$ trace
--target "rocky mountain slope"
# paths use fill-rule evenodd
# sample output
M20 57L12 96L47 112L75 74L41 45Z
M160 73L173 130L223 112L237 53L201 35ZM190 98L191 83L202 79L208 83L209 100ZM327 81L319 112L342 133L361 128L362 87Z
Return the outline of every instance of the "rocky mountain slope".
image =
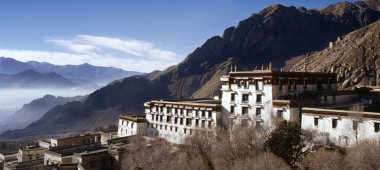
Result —
M380 85L380 21L378 21L368 26L355 31L345 36L341 37L336 41L331 43L330 47L320 51L312 53L294 66L292 70L301 70L304 64L306 66L308 71L329 72L334 72L338 74L338 81L341 89L352 88L356 85Z
M69 88L78 86L78 85L60 75L56 73L40 73L33 70L25 70L21 72L20 73L8 75L2 74L0 74L0 88Z
M7 132L0 137L18 137L26 135L32 135L64 132L90 129L98 126L117 122L117 116L121 113L143 113L143 102L153 99L168 98L177 98L208 97L219 92L220 84L219 79L221 75L228 73L231 63L237 64L239 70L250 70L257 66L266 65L271 61L275 67L281 67L287 59L314 51L320 50L328 46L329 42L354 30L378 20L380 16L380 12L373 6L363 2L358 2L345 5L341 3L330 6L326 9L310 10L303 8L287 7L280 5L273 5L242 21L235 27L231 27L225 30L223 36L216 36L209 39L201 46L196 49L180 63L150 77L153 80L148 80L141 77L132 77L117 81L92 93L84 103L75 102L54 108L44 115L41 119L22 130Z
M58 97L50 95L45 95L44 97L34 100L31 102L27 104L23 105L23 107L19 110L18 110L12 115L6 119L5 124L1 125L0 126L0 133L7 130L12 129L20 129L24 128L30 124L31 123L38 120L39 119L48 111L54 107L58 105L62 105L72 101L77 101L83 98L82 96L70 97Z

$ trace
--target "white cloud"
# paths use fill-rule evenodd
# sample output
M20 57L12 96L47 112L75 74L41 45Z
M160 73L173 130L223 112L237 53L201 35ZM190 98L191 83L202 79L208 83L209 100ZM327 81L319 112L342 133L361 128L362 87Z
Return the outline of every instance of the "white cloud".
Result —
M125 58L120 58L109 56L94 56L82 54L78 54L65 52L54 52L44 51L22 50L18 50L0 49L0 56L12 58L24 62L31 61L46 62L57 65L65 65L69 64L76 65L87 63L98 66L110 66L127 70L143 72L149 72L155 70L162 70L170 66L178 63L177 61L167 62L169 61L155 60L137 60Z
M53 39L50 38L45 41L64 48L65 52L51 51L19 50L3 49L0 48L0 56L12 58L23 62L32 61L47 62L58 65L63 65L70 64L75 65L87 63L99 66L110 66L130 70L144 72L149 72L155 70L162 70L172 65L176 64L181 60L180 56L174 52L156 47L156 45L152 43L138 40L123 40L118 38L88 35L78 35L71 39Z
M66 48L74 52L93 55L98 54L101 49L114 50L122 52L129 54L146 59L150 59L151 60L155 59L171 61L169 60L178 60L179 55L174 52L167 50L161 49L157 47L152 43L143 41L130 39L128 40L123 40L119 38L99 36L87 35L77 35L74 39L70 40L56 39L47 39L46 42L51 42L55 44Z

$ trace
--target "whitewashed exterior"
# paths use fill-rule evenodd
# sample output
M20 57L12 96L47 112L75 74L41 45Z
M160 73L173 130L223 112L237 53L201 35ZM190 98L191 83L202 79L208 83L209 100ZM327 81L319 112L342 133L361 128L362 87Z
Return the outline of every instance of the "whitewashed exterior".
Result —
M120 137L123 137L137 135L145 135L147 132L147 122L145 118L143 117L131 115L121 115L119 118L118 129L118 133L116 134Z
M253 71L248 71L232 72L227 76L221 77L222 85L222 96L223 116L228 120L234 124L243 124L268 127L274 127L273 124L275 120L300 121L300 107L305 105L322 104L318 98L312 100L304 98L302 95L304 91L314 92L322 89L333 90L337 88L335 74L321 73L295 72L285 72L273 70L255 70ZM329 102L326 100L322 102Z
M203 129L214 130L220 125L221 121L220 101L212 100L194 100L192 101L179 101L175 102L171 101L153 101L145 103L146 113L146 118L149 123L148 126L148 136L154 136L164 138L170 142L179 144L184 142L186 138L194 134L198 130Z
M332 142L341 146L346 146L354 144L359 141L366 140L373 140L380 141L380 113L366 112L351 111L343 110L321 109L315 108L302 108L302 121L301 125L303 129L313 130L317 132L320 136L322 140L329 140Z

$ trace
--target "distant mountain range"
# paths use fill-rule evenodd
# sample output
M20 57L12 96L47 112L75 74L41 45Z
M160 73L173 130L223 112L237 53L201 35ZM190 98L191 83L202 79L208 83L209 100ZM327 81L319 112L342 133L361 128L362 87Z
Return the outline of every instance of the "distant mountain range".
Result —
M27 70L33 70L37 72L44 73L51 73L53 72L61 75L76 84L84 86L99 85L105 85L114 80L131 76L136 75L141 75L142 73L131 71L126 71L121 69L110 67L106 67L94 66L89 64L75 65L54 65L49 63L32 61L26 62L21 62L11 58L0 57L0 74L15 74Z
M33 70L25 70L15 74L6 75L4 74L0 74L0 88L67 88L76 87L79 85L71 81L56 73L40 73Z
M0 125L0 133L11 129L19 129L24 128L30 124L31 123L38 120L39 119L48 111L54 107L58 105L62 105L68 103L66 102L79 101L85 98L85 97L80 96L72 97L58 97L51 95L45 95L44 97L37 99L36 99L29 103L24 105L23 106L20 110L18 110L12 115L5 120L5 124Z
M112 83L90 94L87 99L82 102L73 102L51 109L40 119L22 130L8 131L2 134L0 138L11 138L61 133L92 129L96 127L116 123L119 114L144 114L143 102L156 99L201 98L219 94L220 88L220 76L228 73L231 64L236 64L239 70L252 70L256 67L266 66L271 62L276 67L281 67L285 65L285 61L315 51L319 51L329 47L329 43L337 40L337 38L375 22L380 18L380 14L378 1L371 1L350 3L346 2L331 5L326 8L309 10L305 8L286 7L281 5L273 5L242 21L235 27L227 28L222 36L216 36L209 39L201 46L188 55L186 59L177 65L168 68L162 72L155 72L142 76L132 76ZM369 41L377 36L371 36Z

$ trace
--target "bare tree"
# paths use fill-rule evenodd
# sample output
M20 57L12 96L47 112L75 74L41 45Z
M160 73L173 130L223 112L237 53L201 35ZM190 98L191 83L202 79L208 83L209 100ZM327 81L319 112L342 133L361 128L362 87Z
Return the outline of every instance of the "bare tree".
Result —
M282 159L271 153L267 152L264 153L254 158L250 158L237 161L232 169L247 170L270 170L274 169L279 170L289 170L291 169L287 163L282 160Z
M344 155L338 151L334 150L329 150L321 149L319 150L308 154L302 159L301 164L302 168L305 169L315 170L324 169L335 170L342 169L344 166Z

